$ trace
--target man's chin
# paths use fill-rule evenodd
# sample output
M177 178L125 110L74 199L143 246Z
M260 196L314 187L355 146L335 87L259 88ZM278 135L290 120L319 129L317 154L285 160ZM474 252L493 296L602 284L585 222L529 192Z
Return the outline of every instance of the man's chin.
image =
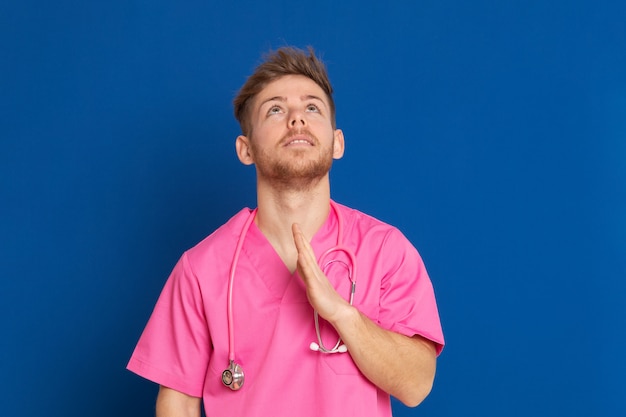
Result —
M284 190L305 191L313 188L319 184L323 180L328 178L329 169L317 169L313 170L299 169L290 169L284 170L275 171L269 175L263 175L266 182L270 184L274 188Z

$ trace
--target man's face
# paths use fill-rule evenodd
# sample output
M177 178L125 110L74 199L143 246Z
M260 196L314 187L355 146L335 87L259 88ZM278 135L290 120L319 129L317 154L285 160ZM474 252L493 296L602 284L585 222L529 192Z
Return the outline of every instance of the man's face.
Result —
M275 184L301 188L311 185L328 174L334 158L340 158L343 153L343 137L341 131L333 129L328 98L323 90L313 81L306 76L288 75L270 83L255 97L250 110L251 132L249 138L241 137L249 144L250 163L256 164L259 179L266 179Z

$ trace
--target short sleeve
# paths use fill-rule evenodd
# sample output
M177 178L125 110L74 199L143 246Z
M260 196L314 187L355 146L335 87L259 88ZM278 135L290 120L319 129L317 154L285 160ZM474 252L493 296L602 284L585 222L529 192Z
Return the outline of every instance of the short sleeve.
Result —
M384 275L381 284L379 323L384 327L407 336L419 335L434 342L437 346L437 355L443 350L444 340L433 287L421 257L414 247L399 230L393 228L386 236L381 249Z
M127 368L131 371L158 384L166 386L191 396L201 397L211 349L211 341L205 316L202 297L197 278L193 272L186 253L184 254L174 268L163 289L152 314L129 361Z

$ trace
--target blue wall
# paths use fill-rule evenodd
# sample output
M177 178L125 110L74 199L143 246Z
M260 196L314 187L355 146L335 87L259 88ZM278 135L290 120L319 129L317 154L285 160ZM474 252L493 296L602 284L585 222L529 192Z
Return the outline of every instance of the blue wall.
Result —
M50 2L26 0L0 6L0 407L2 416L152 416L156 387L123 369L166 277L179 255L245 205L254 206L254 171L236 161L233 143L238 131L229 102L264 51L286 44L313 45L323 53L335 85L339 124L347 137L347 155L332 168L333 197L400 227L421 251L435 284L448 345L440 359L435 390L422 406L412 411L395 403L396 416L553 416L626 415L624 388L626 333L626 3L581 1L437 1L401 2L321 1L309 3L270 0L243 5L206 1L170 1Z

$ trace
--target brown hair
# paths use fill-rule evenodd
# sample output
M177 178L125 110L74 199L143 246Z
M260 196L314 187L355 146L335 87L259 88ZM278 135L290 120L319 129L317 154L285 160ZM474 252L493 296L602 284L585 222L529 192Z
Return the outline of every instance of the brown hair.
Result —
M332 96L333 90L328 77L325 65L316 57L312 47L307 48L308 54L303 50L293 47L283 47L264 56L264 60L248 78L233 101L234 107L234 114L241 127L243 134L247 136L251 133L250 112L250 104L254 97L268 84L286 75L302 75L309 78L319 85L326 94L329 101L332 126L335 127L335 104Z

